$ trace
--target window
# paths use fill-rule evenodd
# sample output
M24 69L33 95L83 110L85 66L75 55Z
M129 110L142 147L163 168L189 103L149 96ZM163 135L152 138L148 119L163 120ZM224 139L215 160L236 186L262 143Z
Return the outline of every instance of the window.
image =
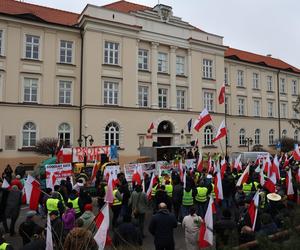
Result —
M204 92L204 108L205 108L209 111L214 111L214 96L212 92Z
M206 126L204 130L204 146L210 146L212 145L213 135L214 137L213 132L213 128L210 126Z
M185 109L185 91L183 90L177 90L177 109Z
M59 104L71 104L72 100L71 101L72 93L72 82L70 81L60 80L59 83Z
M212 60L204 59L203 60L203 78L205 78L212 79L213 77L212 69L213 65L213 61Z
M225 97L225 113L228 114L229 114L230 110L229 111L230 105L230 98L227 94Z
M167 108L168 104L167 100L168 90L164 88L159 88L158 91L158 102L159 108Z
M23 139L22 144L23 147L31 147L35 146L36 142L36 126L35 124L31 122L26 122L23 127L22 134Z
M24 102L28 102L37 103L38 85L38 79L28 78L24 78Z
M272 102L267 102L267 113L268 111L267 116L270 117L274 117L274 108L273 110L274 103Z
M267 76L267 91L273 91L273 83L272 76Z
M281 118L287 118L287 104L285 103L280 103L280 114Z
M25 53L25 58L30 59L39 59L39 48L40 38L39 36L27 35L26 34Z
M113 82L105 81L104 84L104 104L109 105L118 105L118 94L119 96L118 84L117 82Z
M138 54L138 69L141 70L148 70L148 50L143 49L139 49Z
M295 103L293 103L292 116L293 119L297 119L298 117L297 108L297 104Z
M246 134L244 129L240 129L239 134L239 143L240 147L241 145L245 145L245 134Z
M244 72L242 70L238 70L237 73L237 86L242 87L244 86Z
M71 130L70 125L67 123L63 123L61 124L60 124L58 128L58 132L60 143L60 145L66 146L70 146L71 142L70 144Z
M292 95L297 95L298 90L297 85L297 81L296 80L292 80L291 83L291 89Z
M284 129L282 131L282 138L286 138L287 136L287 131L288 130Z
M225 85L229 85L228 76L228 69L226 66L224 69L224 81Z
M254 138L254 144L256 145L260 145L260 133L261 135L260 129L256 129L255 131Z
M185 58L182 56L176 56L176 74L179 75L185 75Z
M119 43L105 41L104 61L105 65L106 64L118 65L119 63Z
M60 43L60 63L66 63L71 64L72 62L73 47L73 43L74 42L70 41L61 40Z
M142 107L148 107L149 103L148 104L149 94L149 88L146 86L139 86L138 89L138 96L139 106Z
M4 43L3 30L0 30L0 55L3 55L4 53Z
M114 145L119 146L120 144L120 129L119 125L115 122L111 122L106 126L105 131L105 145L109 146Z
M259 77L258 73L253 73L253 89L259 89Z
M158 55L158 72L165 73L167 73L168 69L168 57L167 59L168 55L165 53L159 52Z
M297 143L299 139L299 131L297 128L294 132L294 139Z
M254 100L253 103L253 115L256 116L260 116L260 100Z
M285 80L284 78L280 78L280 92L281 94L285 94L286 93Z
M269 131L269 145L274 145L274 131L275 130L271 129Z
M238 115L245 115L245 99L243 98L238 98Z

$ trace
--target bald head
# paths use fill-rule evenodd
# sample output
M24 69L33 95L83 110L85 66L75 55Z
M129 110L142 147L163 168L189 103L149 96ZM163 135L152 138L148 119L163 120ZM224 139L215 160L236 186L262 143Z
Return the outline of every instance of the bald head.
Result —
M167 209L167 205L166 204L162 202L162 203L159 204L159 209Z

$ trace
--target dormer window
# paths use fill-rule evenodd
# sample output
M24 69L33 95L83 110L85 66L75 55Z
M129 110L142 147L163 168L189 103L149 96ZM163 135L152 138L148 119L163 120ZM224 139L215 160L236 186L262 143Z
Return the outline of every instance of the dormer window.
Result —
M172 7L170 6L165 5L161 4L156 5L153 9L155 11L157 11L162 21L166 22L170 20L169 19L172 15Z

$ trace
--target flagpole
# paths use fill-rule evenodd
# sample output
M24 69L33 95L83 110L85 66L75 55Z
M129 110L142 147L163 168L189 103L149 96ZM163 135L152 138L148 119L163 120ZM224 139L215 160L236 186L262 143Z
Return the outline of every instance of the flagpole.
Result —
M225 126L227 130L227 119L226 104L226 85L224 82L225 87L224 92L224 114ZM228 139L228 133L226 133L225 146L225 157L226 161L228 157L228 147L227 143Z

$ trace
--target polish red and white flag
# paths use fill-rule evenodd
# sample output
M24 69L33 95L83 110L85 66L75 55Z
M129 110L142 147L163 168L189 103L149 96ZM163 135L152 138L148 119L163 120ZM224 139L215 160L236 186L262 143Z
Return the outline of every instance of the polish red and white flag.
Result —
M103 250L104 249L108 239L109 219L109 205L110 204L106 203L98 214L95 220L96 226L98 229L94 237L94 239L98 245L98 248L99 250Z
M95 160L92 172L91 179L92 183L95 183L98 170L99 170L99 166L100 166L97 162L96 160Z
M113 179L112 174L109 174L107 188L104 199L105 202L112 204L114 199L113 190Z
M147 193L146 193L149 200L151 197L152 190L155 180L155 176L153 173L152 175L149 186L147 190Z
M279 179L280 181L280 171L279 167L280 163L279 163L277 155L276 154L273 160L273 162L270 169L270 173L271 177L273 173L274 173L278 181Z
M203 169L203 160L202 153L200 150L199 155L197 166L197 169L200 173Z
M252 227L253 232L255 229L256 222L258 209L259 203L259 194L257 191L256 193L253 198L253 199L250 204L248 210L248 212L250 219Z
M221 177L223 180L225 172L227 168L227 163L225 157L221 160Z
M236 168L238 172L242 170L241 155L241 154L235 159L233 167L235 170Z
M47 218L47 222L46 237L46 246L45 250L52 250L54 249L53 246L52 229L51 226L50 215L48 214Z
M275 193L276 189L276 177L274 173L271 177L266 179L264 183L264 186L263 187L267 189L270 193Z
M285 169L285 167L289 166L289 162L290 160L293 156L288 157L288 156L286 153L285 156L284 163L282 168Z
M201 224L199 234L199 239L198 244L200 248L205 248L211 246L213 246L213 205L213 199L211 196L210 198L207 210L205 215L204 220Z
M293 157L295 161L300 161L300 152L298 144L295 144L294 146Z
M227 132L225 122L225 121L224 119L221 123L219 128L218 129L216 137L212 140L213 142L213 143L222 138L226 136Z
M26 203L30 205L29 206L30 210L36 210L38 209L40 194L41 194L40 183L34 178L30 175L29 174L25 182L24 187L25 192L26 196Z
M216 174L214 178L214 190L216 197L216 201L219 202L221 200L223 200L223 192L221 176L221 172L218 164L216 167Z
M219 104L223 104L225 100L225 85L224 83L221 87L220 92L218 97L219 103Z
M209 173L213 172L214 166L213 165L211 156L209 156L208 161L208 173Z
M291 170L290 168L287 174L286 179L287 196L292 196L294 195L294 191L292 181L292 175Z
M238 180L236 184L236 186L240 186L247 181L249 177L250 165L248 165Z
M207 123L212 120L212 119L206 108L200 113L200 114L198 118L196 120L193 125L193 127L198 133L201 128L202 127Z

